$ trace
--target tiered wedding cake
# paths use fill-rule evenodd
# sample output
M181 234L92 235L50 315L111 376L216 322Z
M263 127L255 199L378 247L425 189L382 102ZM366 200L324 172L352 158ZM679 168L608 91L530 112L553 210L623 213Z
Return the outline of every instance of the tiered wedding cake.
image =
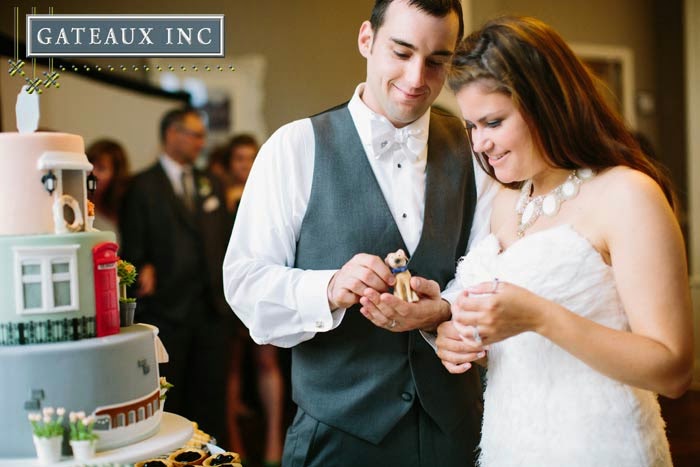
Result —
M89 226L87 207L87 180L92 168L85 155L83 139L76 135L26 131L18 133L0 133L0 233L0 429L0 458L33 457L32 432L27 415L46 407L63 407L68 411L83 411L96 417L95 431L99 436L97 451L127 445L150 436L159 429L161 413L158 361L156 355L157 329L142 324L120 328L116 263L118 259L114 233L96 231Z

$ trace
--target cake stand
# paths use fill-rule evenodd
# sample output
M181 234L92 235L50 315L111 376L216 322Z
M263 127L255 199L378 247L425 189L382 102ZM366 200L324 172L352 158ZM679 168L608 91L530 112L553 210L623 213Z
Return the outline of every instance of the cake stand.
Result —
M185 418L175 414L163 412L159 431L154 435L144 440L130 445L115 449L96 453L95 457L85 462L77 462L71 457L64 457L62 461L51 465L57 467L75 467L83 465L95 466L121 464L132 464L138 461L162 455L182 447L193 435L193 424ZM48 467L39 463L37 458L24 458L22 459L0 459L0 467Z

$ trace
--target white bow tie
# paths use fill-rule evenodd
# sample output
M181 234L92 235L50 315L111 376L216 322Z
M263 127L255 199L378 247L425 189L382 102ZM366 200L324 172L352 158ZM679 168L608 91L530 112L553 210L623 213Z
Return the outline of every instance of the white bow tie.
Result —
M427 142L427 133L421 129L412 129L410 125L399 129L395 128L392 124L385 120L381 119L373 119L371 122L371 127L372 145L375 157L379 158L396 145L402 147L407 158L413 161L418 157Z

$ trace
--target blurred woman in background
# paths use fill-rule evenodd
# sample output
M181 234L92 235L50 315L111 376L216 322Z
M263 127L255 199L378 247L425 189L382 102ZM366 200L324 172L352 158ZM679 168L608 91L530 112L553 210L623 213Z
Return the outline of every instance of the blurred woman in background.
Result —
M123 195L128 183L130 172L127 154L122 145L113 139L99 139L91 144L85 151L89 161L93 166L93 173L97 180L96 191L89 197L95 206L95 216L94 227L99 230L118 232L118 213Z

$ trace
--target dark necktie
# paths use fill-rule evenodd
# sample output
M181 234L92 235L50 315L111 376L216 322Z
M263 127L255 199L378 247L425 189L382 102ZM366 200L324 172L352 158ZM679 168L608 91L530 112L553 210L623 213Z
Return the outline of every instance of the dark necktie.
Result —
M184 166L182 172L181 178L182 188L182 194L183 202L189 211L194 211L195 206L194 189L194 184L192 170L190 166Z

